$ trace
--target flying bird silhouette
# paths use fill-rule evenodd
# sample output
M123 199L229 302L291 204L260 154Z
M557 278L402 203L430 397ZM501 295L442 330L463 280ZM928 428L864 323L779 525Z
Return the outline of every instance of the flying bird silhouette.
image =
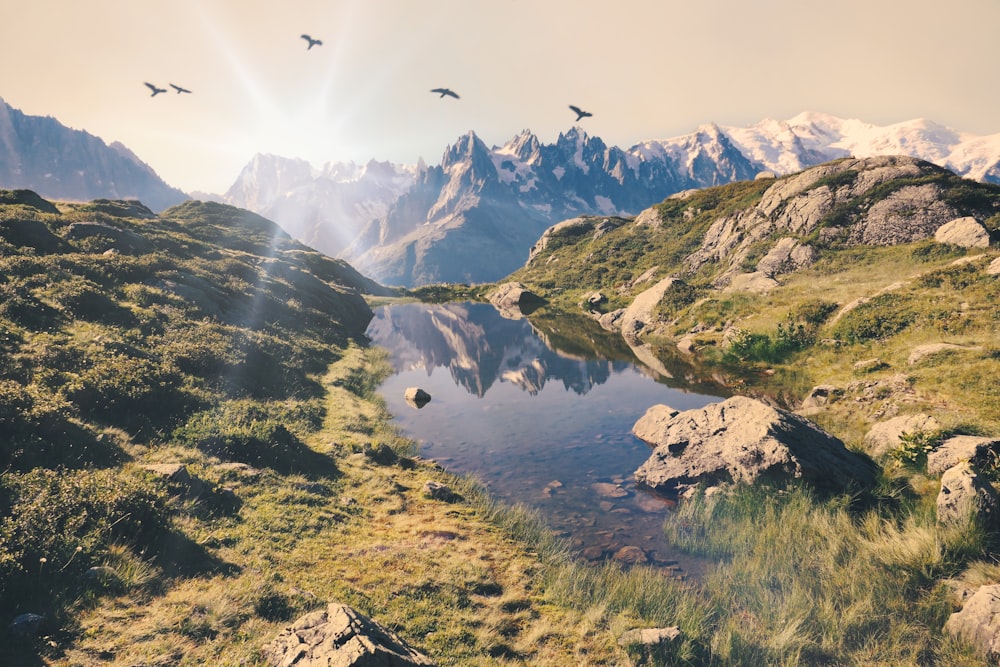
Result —
M585 111L574 105L569 105L570 109L577 114L576 120L579 121L583 118L592 116L593 114L589 112Z
M430 92L440 93L440 97L442 98L446 96L454 97L455 99L459 99L459 95L453 91L447 88L434 88Z
M183 93L191 93L192 91L176 85L171 83L169 85L173 88L175 89L178 94Z
M166 93L167 91L166 89L162 89L148 82L144 82L147 87L152 91L151 97L155 97L158 93Z
M312 38L309 34L302 34L300 38L306 39L308 43L307 50L311 49L313 46L322 45L322 40Z

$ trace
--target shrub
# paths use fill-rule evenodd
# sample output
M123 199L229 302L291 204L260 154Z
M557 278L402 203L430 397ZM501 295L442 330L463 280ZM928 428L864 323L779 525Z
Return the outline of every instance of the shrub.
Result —
M130 356L120 353L112 353L92 360L91 365L80 372L65 389L67 397L78 405L83 414L106 423L134 429L146 424L168 425L182 418L192 401L181 389L182 378L177 371L163 366L153 359Z
M66 593L81 587L83 572L107 554L112 544L129 544L137 551L153 545L168 529L169 519L165 495L147 479L113 470L87 471L44 470L40 469L23 474L7 472L0 476L0 600L36 600L40 595L44 604L53 604L47 598L54 593Z
M817 327L824 323L838 308L840 304L820 299L811 299L799 305L794 315L794 319L805 323L810 326Z
M191 417L186 424L174 431L173 437L183 444L194 447L225 460L241 462L260 467L268 467L280 472L297 472L327 476L336 472L336 467L330 458L314 452L286 427L273 411L264 406L247 401L231 401L212 410L201 412Z
M869 301L858 306L844 315L833 328L833 335L837 338L852 343L857 343L888 338L903 331L915 321L916 315L908 298L895 293L887 293L875 297Z

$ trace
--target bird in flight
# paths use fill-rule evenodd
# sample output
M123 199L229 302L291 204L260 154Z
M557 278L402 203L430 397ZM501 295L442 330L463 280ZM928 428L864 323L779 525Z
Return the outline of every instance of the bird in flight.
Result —
M589 112L585 111L574 105L569 105L570 109L577 114L576 120L579 121L583 118L592 116L593 114Z
M307 50L311 49L313 46L322 45L322 40L312 38L309 34L302 34L301 38L305 39L308 43Z
M147 87L152 91L151 97L155 97L158 93L166 93L167 91L166 89L162 89L148 82L144 82Z
M173 88L175 89L178 94L183 93L191 93L192 91L174 84L170 83L169 85Z
M430 92L440 93L440 97L450 96L459 99L459 95L453 91L447 88L434 88Z

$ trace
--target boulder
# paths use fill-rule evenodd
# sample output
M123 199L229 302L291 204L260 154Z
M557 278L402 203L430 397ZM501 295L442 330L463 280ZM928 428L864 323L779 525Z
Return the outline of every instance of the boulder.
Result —
M981 586L965 603L960 611L952 614L945 625L945 631L954 636L959 637L976 646L992 660L1000 656L1000 584Z
M585 294L583 297L581 305L591 310L595 309L603 303L607 302L607 298L601 291L593 291Z
M504 315L516 319L545 303L543 299L526 288L523 284L516 282L507 282L499 285L487 295L488 300Z
M834 400L843 395L844 390L833 385L816 385L803 400L801 407L805 409L820 407Z
M875 481L877 468L868 458L849 451L841 441L799 415L769 406L751 398L736 396L703 408L678 412L667 406L654 406L634 425L633 434L655 447L653 454L635 473L636 481L655 490L668 493L684 493L700 485L711 487L737 482L753 483L758 481L783 482L801 478L820 490L838 492L870 487Z
M990 262L985 272L989 275L1000 275L1000 257L998 257Z
M979 468L993 463L1000 452L1000 438L974 436L966 435L956 435L945 440L934 450L929 453L927 459L927 469L929 474L934 475L942 474L948 469L963 461L968 461Z
M913 414L900 416L875 424L864 437L863 443L869 455L875 458L879 458L900 447L902 443L900 436L904 434L931 433L942 430L941 424L934 418L925 414Z
M988 230L973 217L967 216L952 220L942 225L936 230L934 235L935 241L967 248L984 248L990 246L990 236Z
M667 291L678 279L670 276L661 280L651 287L638 294L633 301L625 310L620 319L619 324L623 335L627 337L635 337L647 326L656 320L655 309Z
M448 502L454 499L456 495L450 487L440 482L434 481L428 481L424 484L423 491L424 495L432 499Z
M39 614L33 613L22 613L14 618L8 625L8 629L11 634L22 637L32 637L36 636L40 633L45 617Z
M431 660L408 645L395 634L347 605L332 603L325 609L304 615L279 634L277 638L263 648L263 656L266 664L276 667L387 667L400 667L432 665Z
M1000 500L991 485L979 476L975 468L968 462L961 462L950 468L942 475L940 492L937 498L937 519L940 524L948 526L962 526L971 519L986 527L994 527L1000 524Z
M404 399L410 404L418 408L422 408L426 404L431 401L431 395L421 388L415 387L410 387L405 390Z

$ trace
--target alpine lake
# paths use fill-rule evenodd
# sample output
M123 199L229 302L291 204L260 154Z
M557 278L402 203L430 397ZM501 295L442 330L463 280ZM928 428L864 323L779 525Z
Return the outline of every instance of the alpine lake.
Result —
M419 453L452 472L477 478L497 497L536 509L556 533L566 538L577 555L588 561L618 560L626 564L644 562L682 576L698 576L705 565L675 552L663 537L662 522L676 501L637 487L632 473L651 455L651 447L631 434L632 427L651 405L666 404L679 411L701 407L729 395L721 385L693 380L678 358L675 365L644 347L630 347L621 335L605 331L589 317L534 313L531 319L497 311L491 304L459 303L440 305L406 303L379 306L366 332L372 343L389 351L395 372L379 388L398 427L418 444ZM403 397L408 387L420 387L432 396L430 401L419 407Z

